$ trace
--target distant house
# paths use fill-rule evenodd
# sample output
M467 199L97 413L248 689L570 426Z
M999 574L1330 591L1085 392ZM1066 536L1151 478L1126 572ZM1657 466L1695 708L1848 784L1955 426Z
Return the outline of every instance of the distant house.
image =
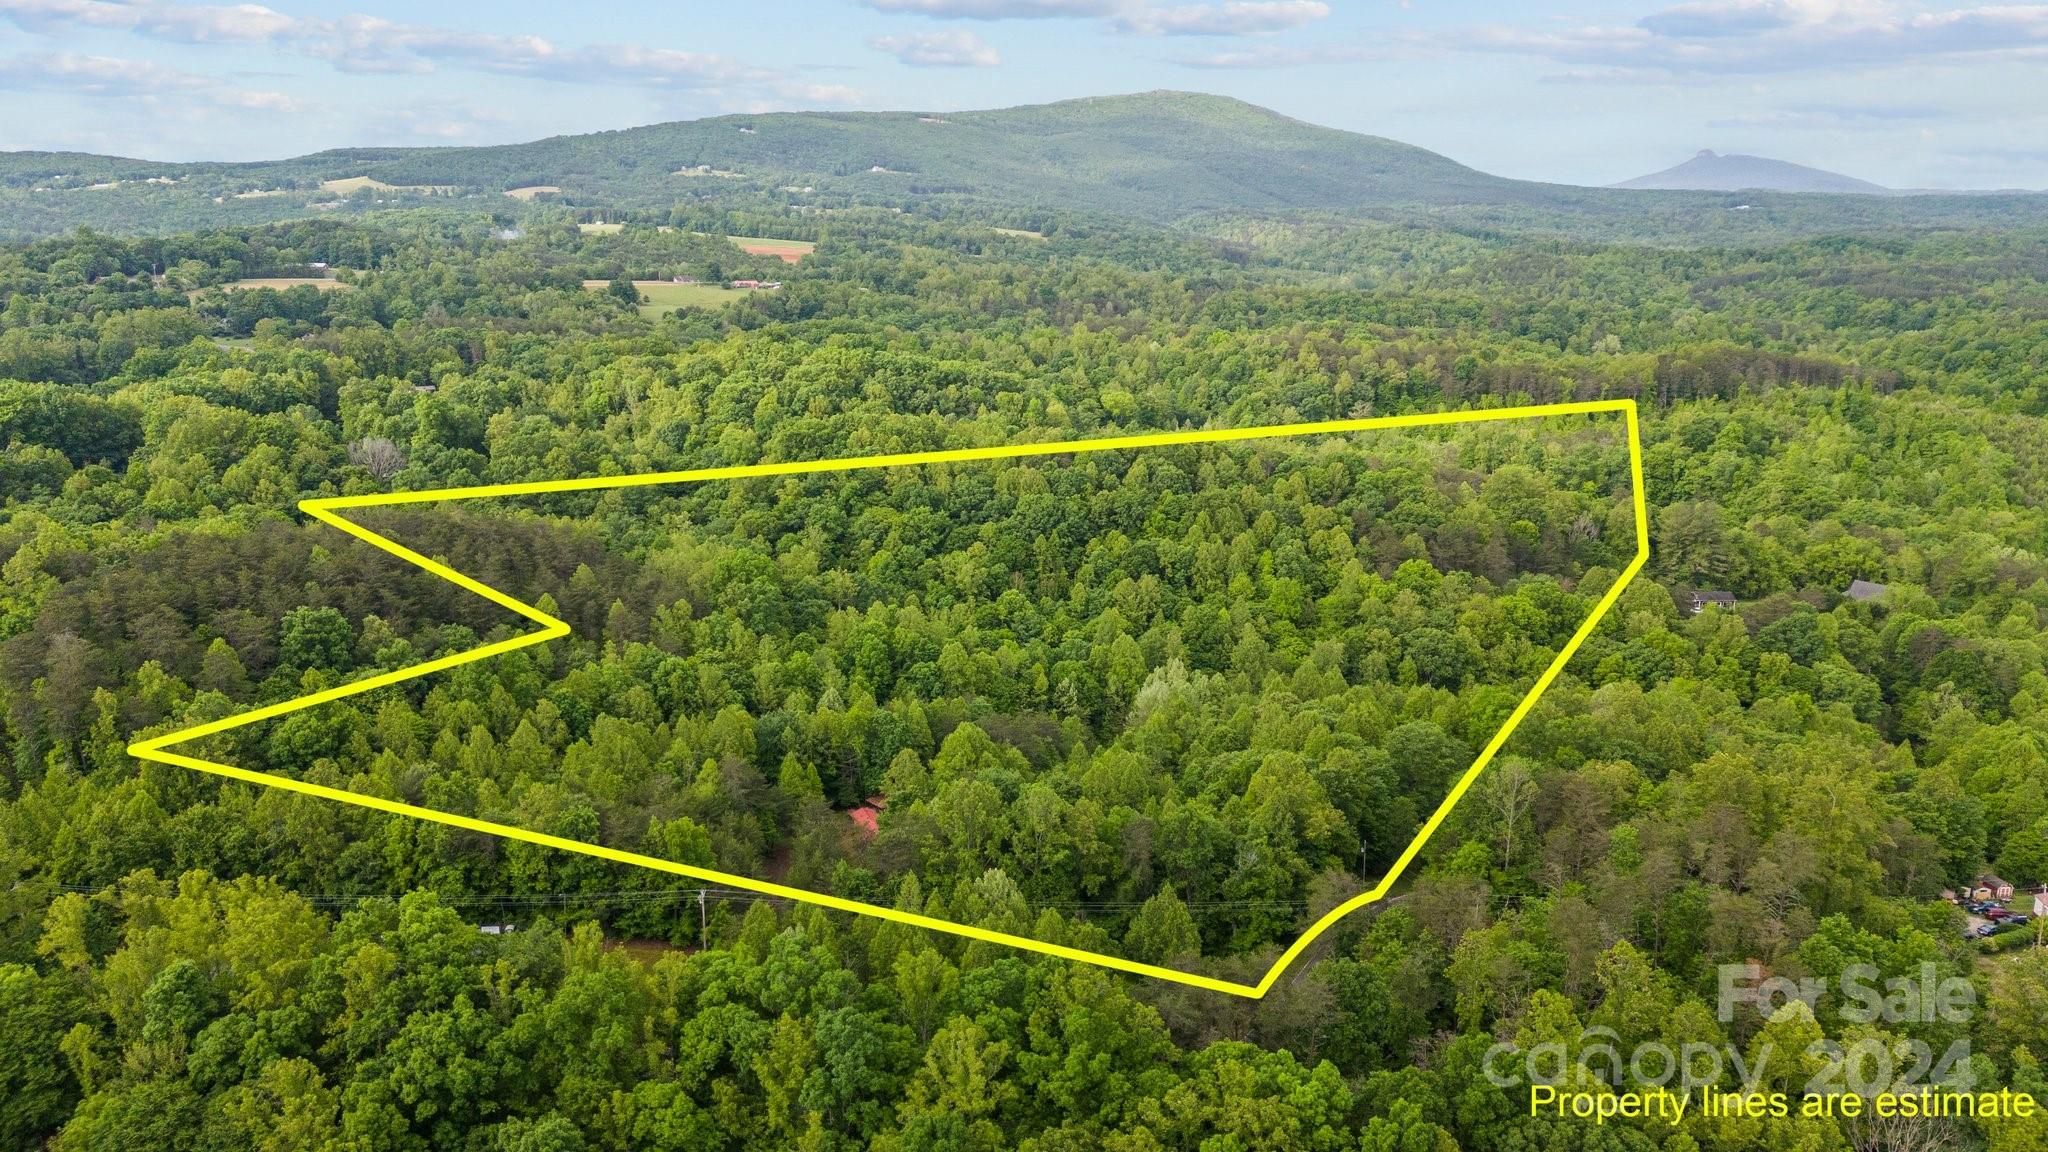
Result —
M856 826L862 838L871 838L879 832L879 814L886 806L886 798L879 796L872 796L867 798L864 804L848 811L849 818Z
M495 936L507 934L516 931L516 926L512 924L484 924L478 926L479 933Z
M738 131L743 134L756 134L756 130L751 127L743 126L738 129Z
M2048 917L2048 884L2044 884L2040 891L2036 892L2033 897L2033 916L2037 919Z
M1889 589L1883 584L1859 579L1852 580L1844 594L1848 599L1856 601L1868 601L1882 597Z
M730 287L734 289L756 289L762 287L762 282L756 279L737 279L730 282Z
M2006 901L2011 899L2014 893L2013 885L1999 877L1989 874L1979 875L1972 883L1968 893L1975 899L1981 901Z
M1716 590L1702 589L1693 591L1690 595L1690 614L1697 615L1703 613L1709 605L1725 610L1733 610L1737 600L1732 593Z

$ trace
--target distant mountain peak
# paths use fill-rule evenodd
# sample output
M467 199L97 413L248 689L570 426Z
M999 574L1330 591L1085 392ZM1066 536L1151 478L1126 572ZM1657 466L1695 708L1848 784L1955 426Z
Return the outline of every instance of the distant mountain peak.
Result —
M1892 189L1841 174L1776 159L1701 149L1691 159L1671 168L1610 186L1615 188L1641 190L1756 191L1880 195L1894 194Z

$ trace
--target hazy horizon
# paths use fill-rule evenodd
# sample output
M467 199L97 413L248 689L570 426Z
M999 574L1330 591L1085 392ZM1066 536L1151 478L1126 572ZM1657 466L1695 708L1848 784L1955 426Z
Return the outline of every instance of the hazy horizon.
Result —
M388 2L214 6L146 0L0 0L0 149L109 153L174 161L273 159L339 147L499 144L738 112L994 108L1164 88L1230 95L1312 123L1402 140L1499 176L1598 186L1669 168L1702 148L1781 159L1903 189L2048 187L2048 98L2038 48L2048 40L2048 5L1932 5L1873 0L1710 0L1662 5L1579 3L1546 18L1497 2L1421 7L1314 0L1172 3L1136 0L791 0L771 22L719 5L562 10L528 2L432 13Z

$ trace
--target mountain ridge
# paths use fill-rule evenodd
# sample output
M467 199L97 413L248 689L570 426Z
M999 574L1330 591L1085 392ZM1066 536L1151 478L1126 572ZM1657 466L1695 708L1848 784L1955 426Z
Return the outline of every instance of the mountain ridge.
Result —
M1834 172L1782 160L1737 153L1720 154L1704 148L1687 161L1663 170L1607 186L1621 190L1765 191L1851 195L1900 195L1897 190Z
M1724 197L1704 192L1657 192L1522 181L1486 173L1410 143L1313 124L1236 99L1200 93L1154 91L985 110L734 114L498 145L340 148L269 161L176 163L70 153L0 153L0 234L41 235L86 226L137 233L223 226L419 204L456 205L497 213L537 210L502 195L513 191L577 210L665 217L680 206L810 214L861 206L1047 219L1103 216L1171 227L1207 217L1333 214L1348 218L1690 243L1703 234L1791 234L2048 218L2048 197L1807 195L1763 198L1735 218Z

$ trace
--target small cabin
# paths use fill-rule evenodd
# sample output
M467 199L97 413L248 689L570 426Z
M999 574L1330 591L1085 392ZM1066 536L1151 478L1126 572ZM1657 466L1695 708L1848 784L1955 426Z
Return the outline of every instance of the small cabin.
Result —
M1859 578L1852 581L1843 594L1847 599L1860 602L1878 599L1884 596L1888 590L1887 585L1864 580Z
M879 833L879 813L887 807L886 797L878 795L868 797L862 805L849 810L847 814L863 838L870 838Z
M1706 589L1701 589L1691 592L1689 610L1692 615L1702 614L1708 606L1713 606L1725 611L1733 610L1737 601L1733 594L1725 591Z

